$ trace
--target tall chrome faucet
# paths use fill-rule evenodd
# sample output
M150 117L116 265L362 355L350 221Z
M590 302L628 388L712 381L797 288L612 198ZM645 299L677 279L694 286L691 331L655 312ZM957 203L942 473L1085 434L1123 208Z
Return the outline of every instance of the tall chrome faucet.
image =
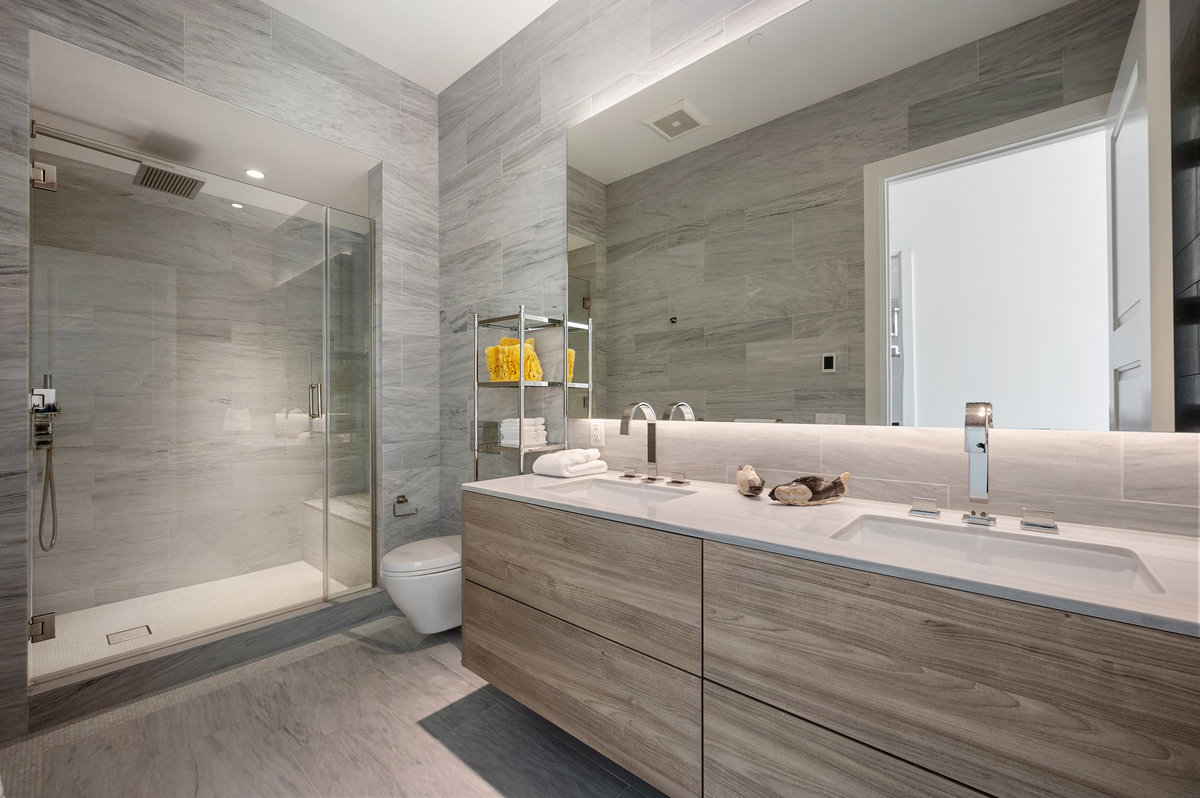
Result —
M645 481L652 482L658 481L656 458L656 439L655 412L651 405L645 402L637 402L626 407L622 415L620 426L620 435L629 435L630 422L638 410L642 411L647 421L647 477Z
M969 456L969 499L971 506L970 512L963 515L963 520L969 523L993 525L996 521L983 509L976 510L977 503L986 506L988 495L988 452L989 448L988 431L993 425L993 417L992 404L985 402L968 402L965 409L964 431L965 435L964 447Z
M673 420L677 409L679 411L684 421L695 421L696 419L693 408L686 402L673 402L665 408L662 415L662 420Z

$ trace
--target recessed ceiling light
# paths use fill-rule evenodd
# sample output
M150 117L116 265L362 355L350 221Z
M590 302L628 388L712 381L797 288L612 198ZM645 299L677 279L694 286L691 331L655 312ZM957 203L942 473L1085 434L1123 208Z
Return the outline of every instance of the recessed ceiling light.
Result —
M261 179L265 178L265 174L261 171L256 169L247 169L244 173L248 176L255 179Z
M235 208L236 209L241 209L244 207L242 203L233 202L235 203L231 203L231 207Z
M755 33L749 37L748 44L752 47L757 47L762 45L765 41L765 35L760 33Z

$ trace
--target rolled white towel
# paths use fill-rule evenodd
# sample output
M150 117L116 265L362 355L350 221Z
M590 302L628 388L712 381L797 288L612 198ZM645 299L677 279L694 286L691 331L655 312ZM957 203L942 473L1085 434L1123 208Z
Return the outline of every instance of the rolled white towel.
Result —
M572 477L604 474L608 469L606 462L598 459L576 464L566 464L558 460L543 461L552 455L545 455L534 462L532 472L543 475L557 477Z
M599 449L568 449L544 455L535 462L533 468L535 473L553 476L575 476L584 474L601 473L608 469L605 463L601 469L581 470L593 463L601 463Z

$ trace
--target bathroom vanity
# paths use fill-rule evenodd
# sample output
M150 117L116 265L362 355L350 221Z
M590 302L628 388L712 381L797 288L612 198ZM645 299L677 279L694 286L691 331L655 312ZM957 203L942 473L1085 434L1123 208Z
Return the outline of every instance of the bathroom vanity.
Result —
M1065 524L1059 536L1021 532L1010 518L993 530L967 530L948 512L942 521L909 521L903 506L849 499L807 509L739 496L731 485L696 482L680 488L627 481L611 474L567 481L531 475L467 484L463 494L463 665L671 796L771 794L881 795L1196 795L1200 786L1200 640L1197 636L1196 539Z

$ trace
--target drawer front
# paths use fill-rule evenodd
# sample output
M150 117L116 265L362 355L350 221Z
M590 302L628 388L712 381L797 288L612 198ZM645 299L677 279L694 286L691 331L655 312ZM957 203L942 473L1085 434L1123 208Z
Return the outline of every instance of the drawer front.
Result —
M463 565L465 578L634 649L698 675L701 655L701 543L699 539L468 492L463 492Z
M1196 796L1200 783L1200 640L1189 637L723 544L705 542L704 677L955 780L997 795L1061 795Z
M464 666L579 739L671 796L698 796L701 788L701 679L467 581L463 582L462 652Z
M851 798L893 798L901 796L980 798L980 793L706 680L704 684L704 794L713 798L733 798L737 796L823 796Z

